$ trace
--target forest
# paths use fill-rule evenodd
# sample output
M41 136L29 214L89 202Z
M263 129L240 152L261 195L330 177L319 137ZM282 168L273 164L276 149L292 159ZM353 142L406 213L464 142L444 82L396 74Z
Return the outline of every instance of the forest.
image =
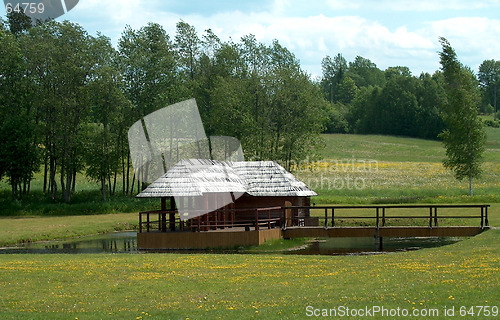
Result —
M322 78L314 78L303 69L294 54L276 40L269 44L259 42L254 35L249 34L236 41L222 41L210 28L200 33L185 21L178 21L175 35L169 35L160 24L150 23L139 29L125 28L115 47L104 34L90 35L78 23L49 21L32 28L20 16L13 14L0 23L0 178L11 183L13 198L20 199L29 192L34 173L41 172L43 177L43 192L53 199L60 198L69 203L77 182L77 172L100 185L104 199L116 193L131 195L145 187L137 178L131 164L127 138L127 130L133 123L154 111L183 100L196 99L207 135L231 136L240 140L247 159L277 160L289 169L290 163L311 156L322 144L321 133L340 133L381 134L436 139L445 128L441 107L446 101L442 71L414 76L407 67L395 66L382 71L371 60L358 56L350 63L340 54L322 59ZM485 60L477 72L470 70L481 98L478 113L492 114L495 110L500 76L500 61ZM488 125L497 126L499 121L489 121Z

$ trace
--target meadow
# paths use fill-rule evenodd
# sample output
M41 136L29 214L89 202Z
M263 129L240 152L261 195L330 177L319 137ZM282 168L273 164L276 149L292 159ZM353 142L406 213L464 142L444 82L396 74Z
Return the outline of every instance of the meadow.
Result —
M5 319L282 319L307 319L308 306L314 309L363 309L375 306L389 310L398 310L421 314L438 311L431 317L412 317L418 319L496 319L500 305L500 230L491 230L471 239L444 247L409 252L369 256L315 256L232 254L148 254L42 255L0 255L0 318ZM369 318L378 319L400 319L379 313ZM455 317L444 316L444 308L454 309ZM490 313L490 317L484 316L487 309ZM460 316L460 312L469 312L464 316Z
M394 203L453 203L476 202L495 203L500 202L500 128L486 128L488 139L485 148L482 178L473 181L474 197L468 196L468 182L456 180L452 172L443 167L442 161L445 157L445 151L440 142L402 137L393 137L373 135L344 135L338 134L324 135L325 147L316 157L296 163L293 169L296 176L314 189L320 195L312 200L319 204L345 204Z
M142 254L44 255L0 255L0 319L241 319L294 319L307 318L308 312L347 308L355 310L376 306L390 310L406 310L411 313L434 312L432 316L413 318L438 319L464 318L469 319L495 318L492 312L500 307L500 230L494 229L455 244L443 247L409 252L367 256L305 256L287 255L275 252L289 244L269 243L249 251L271 252L267 254ZM341 203L355 204L378 203L490 203L490 226L500 226L500 129L487 128L488 138L483 177L474 183L475 197L467 196L467 184L457 180L440 165L445 153L439 142L397 137L342 135L324 135L326 147L316 158L297 164L294 173L320 193L314 200L318 204ZM0 245L134 228L137 222L136 210L159 206L156 202L143 202L139 199L117 197L103 204L93 183L86 181L78 184L74 204L66 205L41 198L39 179L34 186L34 193L24 202L9 202L6 184L2 184L0 231ZM378 319L391 319L400 317L380 314L369 318ZM455 317L445 316L444 309L454 311ZM345 188L335 188L333 184L342 180ZM348 181L355 187L346 189ZM291 245L302 245L301 239Z

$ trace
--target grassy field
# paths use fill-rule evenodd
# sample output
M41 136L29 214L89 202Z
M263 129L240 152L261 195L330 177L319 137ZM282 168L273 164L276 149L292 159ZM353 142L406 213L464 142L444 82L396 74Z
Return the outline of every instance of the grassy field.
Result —
M292 168L295 175L311 187L320 195L312 201L324 204L337 203L354 204L377 203L425 203L500 202L500 128L486 127L488 138L484 155L483 176L474 182L474 197L468 197L468 183L456 180L451 172L441 165L445 155L441 142L411 138L373 135L347 135L335 134L323 135L325 147L317 157L302 161ZM72 204L65 204L60 199L53 201L41 192L43 179L41 173L37 173L32 184L31 193L21 201L12 201L8 184L4 181L0 183L0 216L25 215L67 215L115 213L141 211L157 208L158 204L153 200L137 199L127 196L115 195L106 202L102 201L98 185L85 179L81 174L77 176L76 194L72 198ZM122 177L118 177L117 194L120 194Z
M112 232L117 231L136 229L138 224L138 213L122 213L120 214L115 214L67 216L61 217L56 216L42 217L0 217L0 246L6 246L18 243L22 243L53 239L67 239L87 235Z
M467 196L467 183L457 181L450 172L444 169L441 162L445 155L441 142L409 138L368 135L324 135L326 147L317 160L307 159L294 168L294 173L320 195L311 200L317 204L417 203L489 203L494 205L490 211L490 224L500 226L500 221L496 223L496 217L500 215L496 204L500 202L500 128L487 128L488 140L484 166L485 172L482 178L474 183L475 197ZM124 225L134 227L138 217L134 214L125 217L109 215L108 222L96 216L79 218L73 215L115 214L120 213L135 212L158 208L158 201L122 196L111 197L105 204L102 200L95 184L78 175L77 191L71 204L51 200L41 193L42 177L38 173L32 187L33 192L22 201L11 201L8 185L4 182L0 184L0 216L5 216L0 227L0 246L16 242L62 238L124 229ZM16 228L6 216L26 216L28 220L18 219ZM32 220L31 216L53 216L56 222L49 220ZM120 190L120 183L116 189Z
M306 318L307 310L339 308L363 309L375 306L412 312L438 312L438 316L413 318L440 319L462 318L485 319L478 306L488 306L489 312L500 306L500 230L490 230L478 236L450 246L411 252L371 256L299 256L276 254L136 254L52 255L0 255L0 319L223 319L232 318L295 319ZM491 225L500 227L500 130L488 128L485 174L481 180L475 182L475 197L466 196L467 183L459 183L440 165L445 153L439 142L397 137L342 135L325 135L327 147L317 160L304 162L294 172L321 195L314 200L317 204L338 203L379 203L392 202L445 203L484 202L493 204L489 212ZM71 237L133 228L137 223L137 210L157 206L157 202L118 197L103 205L95 185L80 178L73 204L68 205L48 200L39 192L40 180L38 176L31 197L22 202L10 201L6 183L1 185L0 204L0 245L9 245L18 242ZM266 252L289 246L290 243L270 243L252 250ZM454 308L455 317L444 316L444 308ZM401 318L374 314L373 319ZM460 310L475 313L460 318ZM302 245L304 240L298 239L290 245ZM341 189L333 183L344 184Z
M115 255L0 255L0 318L5 319L251 319L306 319L307 306L320 309L342 308L363 309L378 306L387 310L400 308L411 312L438 312L438 316L413 318L420 319L482 319L498 317L485 317L476 306L488 306L490 312L500 305L500 230L492 230L466 241L445 247L402 253L371 256L342 256L244 255L127 254ZM472 306L475 316L459 317L459 311L463 306L468 312ZM455 317L445 317L444 307L455 309ZM389 319L402 318L375 314L374 319Z
M484 155L485 162L483 166L484 173L481 178L474 181L474 197L468 197L468 183L457 181L451 172L443 167L442 161L445 157L445 151L439 141L434 141L400 137L393 137L373 135L344 135L338 134L324 135L326 147L319 156L319 160L308 159L297 164L294 168L294 173L320 195L312 200L317 203L343 203L354 204L377 203L448 203L481 202L491 203L500 202L500 128L486 128L488 138Z

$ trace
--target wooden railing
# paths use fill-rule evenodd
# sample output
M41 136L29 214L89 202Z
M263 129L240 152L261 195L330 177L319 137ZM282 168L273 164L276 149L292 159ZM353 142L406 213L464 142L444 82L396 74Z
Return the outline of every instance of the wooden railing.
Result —
M388 226L389 220L402 219L417 219L426 221L425 225L431 228L439 226L439 222L448 219L479 219L481 228L489 227L488 216L489 205L464 204L466 205L375 205L353 206L305 206L275 207L251 209L220 209L207 214L200 210L189 210L190 215L196 216L186 221L181 221L177 210L160 210L143 212L139 212L139 232L166 232L167 228L172 231L205 231L240 227L246 230L266 228L268 229L281 227L283 229L290 227L320 226L327 228L346 227L346 221L365 220L372 226L378 228ZM478 213L473 215L469 214L454 215L438 213L438 209L479 209ZM373 213L366 215L343 215L339 212L350 210L373 210ZM410 209L414 212L421 211L417 214L401 214L401 210ZM253 217L247 219L235 218L237 214L244 213L246 217L251 216L253 211ZM310 216L311 210L325 212L323 214ZM390 215L388 211L395 211L399 209L399 214ZM286 211L292 209L292 213L287 216ZM405 224L405 226L416 226L414 225Z
M333 227L331 228L339 227L341 220L345 220L349 221L356 220L371 220L371 224L377 228L386 227L389 220L394 219L423 219L428 221L428 228L438 227L439 220L452 219L478 219L481 228L489 227L488 216L488 209L491 205L485 205L465 204L463 205L375 205L353 206L302 206L282 207L286 210L292 210L292 217L286 218L284 214L282 216L283 221L281 226L303 226L310 225L323 226L326 228ZM438 215L438 209L479 209L478 213L474 215ZM388 210L394 211L399 209L408 209L424 211L424 213L405 215L389 215ZM375 211L370 215L341 215L338 211L355 210L364 210L366 209ZM308 217L301 217L298 210L319 210L324 211L324 215Z
M258 230L264 227L268 229L281 227L282 217L281 218L282 207L271 207L267 208L247 209L222 209L213 211L207 214L201 210L189 210L190 215L196 216L185 221L180 220L177 210L162 210L139 212L139 233L146 232L167 232L167 225L171 231L205 231L239 227L248 230L251 228ZM244 212L248 216L254 214L253 219L235 219L235 214ZM170 215L175 216L175 220L170 220Z

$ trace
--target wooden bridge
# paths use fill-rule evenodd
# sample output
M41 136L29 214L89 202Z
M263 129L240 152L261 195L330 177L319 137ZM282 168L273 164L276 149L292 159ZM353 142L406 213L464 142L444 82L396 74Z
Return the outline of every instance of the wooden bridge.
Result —
M313 238L328 237L374 237L382 249L383 238L392 237L467 237L477 235L489 227L488 218L488 204L435 205L376 205L354 206L306 206L276 207L255 209L255 218L247 221L234 221L234 212L222 220L203 218L193 219L188 226L178 220L169 220L170 232L166 232L166 215L173 217L176 212L160 211L141 212L138 237L138 248L147 249L227 247L251 245L259 245L268 240L280 238L288 239L309 237ZM158 216L158 220L151 219L151 215ZM303 215L307 211L311 215Z

